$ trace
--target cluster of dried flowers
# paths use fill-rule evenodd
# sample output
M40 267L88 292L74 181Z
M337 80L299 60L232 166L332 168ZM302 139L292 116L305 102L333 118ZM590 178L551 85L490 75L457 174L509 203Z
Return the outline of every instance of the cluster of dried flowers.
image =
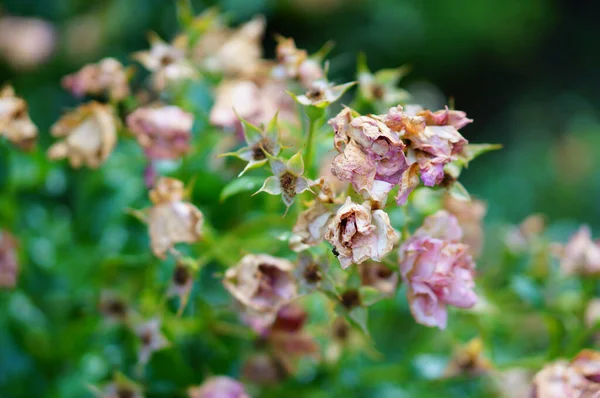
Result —
M379 114L362 114L347 106L325 124L328 109L355 83L335 85L327 80L326 48L312 56L297 47L292 39L277 37L276 60L263 59L261 41L266 21L259 17L235 29L226 26L218 15L211 11L200 16L188 31L168 43L153 34L150 49L134 56L151 74L148 85L136 93L129 81L135 70L110 57L63 78L63 86L75 96L95 98L66 113L50 129L57 141L47 150L50 160L68 159L71 166L97 168L108 160L122 138L134 137L149 164L145 176L152 207L135 213L148 224L151 250L160 260L172 255L177 261L169 294L181 297L182 309L192 288L195 270L175 245L201 242L205 215L188 200L184 183L174 178L158 176L152 162L185 158L193 146L194 114L158 97L202 76L220 75L221 79L214 91L215 101L208 119L212 125L229 133L237 150L226 154L247 162L239 177L253 169L267 168L269 174L259 191L281 196L288 217L296 220L289 237L289 254L282 258L265 253L248 253L224 272L223 285L237 303L241 318L255 333L266 349L247 360L243 373L250 382L269 383L295 372L297 358L336 360L341 346L360 346L364 340L366 308L375 301L395 296L399 283L404 283L412 315L418 324L445 329L448 319L448 306L467 309L476 305L475 258L481 253L485 204L471 198L457 180L463 167L493 146L469 144L459 131L472 122L464 112L446 108L432 112L410 102L410 95L395 85L405 72L401 69L372 74L361 60L358 79L360 97L383 112ZM128 323L140 340L139 362L145 365L154 351L169 347L158 316L144 321L118 299L104 296L100 309L107 317ZM39 132L27 114L27 105L7 86L0 95L0 134L21 148L31 148ZM307 327L308 314L297 299L321 291L338 313L331 325L332 342L324 356ZM591 241L589 230L584 228L560 251L565 272L595 274L600 270L600 245ZM564 388L587 388L594 376L587 374L585 357L568 365L560 363L536 376L536 392L541 397L552 372L575 374ZM242 384L221 375L189 390L189 397L248 397ZM4 231L0 236L0 286L15 285L17 266L14 238ZM420 226L408 214L416 190L430 190L441 197L439 208L426 213ZM104 397L142 396L141 388L120 376L99 394ZM334 157L318 156L323 128L334 134L328 148L337 152ZM350 285L351 275L359 275L360 286ZM390 217L400 207L405 217ZM305 115L307 131L302 133L301 120ZM519 239L528 239L523 229Z

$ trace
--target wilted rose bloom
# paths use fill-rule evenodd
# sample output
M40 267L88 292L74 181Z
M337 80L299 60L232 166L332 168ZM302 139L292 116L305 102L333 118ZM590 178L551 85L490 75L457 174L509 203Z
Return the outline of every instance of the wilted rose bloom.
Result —
M487 207L485 203L479 200L474 199L470 200L464 200L458 199L452 195L446 194L443 201L444 208L456 217L460 225L463 232L463 240L469 247L470 252L475 258L479 256L483 248L483 244L484 234L482 221L487 211Z
M210 123L215 126L232 130L241 131L240 118L257 125L266 124L278 113L278 120L294 125L298 122L293 99L285 93L285 85L275 81L260 82L251 80L225 80L218 86L215 97L215 102L210 112Z
M373 287L384 295L393 296L396 290L398 283L398 274L386 266L380 263L371 262L367 262L359 265L361 283L364 285Z
M29 117L27 103L22 99L15 96L14 89L10 86L5 86L0 92L0 136L3 135L14 144L23 149L27 150L32 148L36 141L38 134L38 130Z
M186 58L187 37L183 36L179 36L170 44L163 41L157 35L153 34L150 38L151 49L147 51L144 51L134 54L134 58L142 64L147 69L152 72L153 85L156 90L160 91L166 88L169 83L192 79L198 77L198 73L191 63Z
M136 327L135 332L141 343L141 347L139 351L139 362L142 364L146 364L154 352L159 351L169 346L169 342L160 331L161 322L158 318L154 318Z
M48 157L53 160L68 158L72 167L78 168L84 165L93 168L97 168L109 157L117 142L117 120L111 107L97 102L91 102L81 106L64 116L52 126L51 132L54 137L65 138L51 146L48 151Z
M600 352L588 349L584 349L572 360L571 365L574 369L582 375L588 380L595 383L600 383ZM598 391L600 391L600 385L597 386Z
M318 245L323 240L327 225L330 219L334 215L320 202L316 200L311 207L299 214L297 221L292 230L293 235L291 236L289 241L291 249L297 252L308 249L310 247Z
M138 108L128 116L126 122L128 127L136 137L140 145L144 148L146 156L151 159L176 159L186 154L190 148L191 130L193 125L194 119L193 115L176 106L161 106L159 107L144 107Z
M281 36L277 38L278 42L276 49L276 55L279 64L274 68L273 73L276 75L282 74L287 78L298 79L305 88L310 88L316 81L324 78L324 72L319 62L315 59L309 58L306 51L297 48L292 38L285 38Z
M27 69L35 67L45 62L50 56L55 48L56 36L54 27L49 23L43 20L35 18L9 17L5 16L0 19L0 56L15 69Z
M522 368L511 368L511 369L500 371L494 371L491 378L499 394L499 398L532 398L531 383L533 374L530 370Z
M509 230L505 238L506 245L513 251L526 251L533 243L544 231L546 222L543 215L539 214L532 214L524 219L521 224Z
M251 311L261 314L270 314L274 316L281 307L297 296L297 287L293 272L294 266L290 261L264 254L250 254L243 257L236 266L227 270L225 274L224 286L237 300Z
M155 187L150 193L150 198L154 205L150 209L148 223L152 250L157 257L164 258L168 250L178 243L193 243L199 240L204 217L200 210L190 203L184 201L184 186L181 181L171 178L160 178Z
M592 382L584 377L576 367L572 366L567 362L561 360L548 365L538 372L534 377L531 398L569 398L567 397L593 398L598 397L600 393L600 384Z
M561 268L564 273L568 275L594 275L600 273L600 243L592 241L591 232L588 226L582 226L577 233L572 236L564 248L561 255Z
M17 243L11 234L6 231L0 230L0 288L11 288L16 286L19 267L16 250Z
M216 376L208 379L199 387L193 387L188 390L189 398L250 398L248 394L246 393L243 385L239 382L227 376Z
M419 164L421 179L426 186L432 186L440 184L444 177L444 166L456 158L468 142L457 130L472 121L461 112L444 110L434 113L427 111L419 111L414 115L407 113L401 105L390 109L384 120L387 126L392 130L400 133L402 139L410 141L409 147L414 151L413 161Z
M105 58L95 64L90 64L85 66L77 72L66 76L62 79L62 85L75 96L82 97L87 94L94 95L101 95L105 93L113 100L120 101L127 97L130 92L128 84L128 76L127 72L121 63L113 58Z
M333 159L332 173L342 180L350 181L356 191L374 199L383 202L388 192L402 181L403 173L407 170L408 166L404 151L405 146L396 132L391 131L382 121L374 117L366 116L352 118L350 109L345 109L329 122L335 130L335 146L341 153Z
M397 86L401 78L408 72L408 68L403 67L392 69L385 69L372 73L368 68L364 57L359 58L358 75L359 88L361 96L366 100L374 104L377 108L382 107L387 107L403 103L409 99L410 95L406 90L398 88Z
M461 308L471 308L477 302L477 296L473 290L474 286L473 275L475 265L471 257L468 253L468 246L460 242L462 232L456 218L446 211L442 210L426 218L422 226L401 246L399 254L401 275L408 288L407 293L412 314L418 323L428 326L436 326L443 330L446 326L447 320L447 305L451 305Z
M399 234L392 228L388 215L381 208L372 212L370 202L366 202L362 205L352 202L351 198L347 198L345 204L340 207L329 223L325 235L325 239L334 246L342 268L345 269L352 264L359 264L369 259L379 261L390 252L399 238Z
M205 70L222 73L227 76L251 76L261 67L262 45L262 38L266 24L265 17L259 16L235 29L231 29L221 26L210 29L202 35L192 51L194 62Z

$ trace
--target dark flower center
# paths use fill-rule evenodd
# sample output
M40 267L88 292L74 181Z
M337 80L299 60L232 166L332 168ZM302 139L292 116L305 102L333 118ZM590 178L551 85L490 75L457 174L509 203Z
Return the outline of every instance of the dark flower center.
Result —
M338 339L343 341L347 339L349 335L350 328L347 322L343 321L340 317L340 319L334 323L333 332L334 337Z
M342 294L341 298L341 302L344 307L349 310L358 306L361 304L360 295L358 291L359 290L351 289L353 290L348 290Z
M174 59L169 55L165 55L160 58L160 64L163 66L167 66L173 63L174 61Z
M306 97L313 101L317 101L323 99L324 95L325 94L323 89L319 88L310 88L306 93Z
M151 331L144 331L140 336L140 338L144 346L149 346L151 343L153 339L153 337Z
M105 305L106 311L109 315L120 316L126 315L125 314L126 310L126 306L125 305L122 301L118 300L111 300L110 302Z
M320 268L317 264L313 263L310 263L306 268L303 274L304 277L306 281L312 284L319 283L322 279Z
M372 95L377 99L382 99L385 93L385 90L383 86L379 84L375 84L372 88Z
M273 143L268 139L264 138L259 142L252 147L252 156L253 160L259 161L266 158L265 152L272 155L273 153Z
M180 286L186 284L186 283L189 279L190 275L188 270L185 266L179 265L175 268L173 275L173 281L174 281L176 285Z
M456 181L456 178L455 178L447 173L445 173L441 183L439 185L444 188L448 188L452 186Z
M285 194L293 198L296 194L296 185L297 177L291 173L289 172L285 172L280 178L280 184L282 189Z
M124 387L120 387L117 392L117 396L120 398L132 398L135 396L135 392L132 390L128 388Z
M377 267L377 271L376 272L378 277L382 279L386 279L392 276L393 272L392 270L385 266L381 265Z

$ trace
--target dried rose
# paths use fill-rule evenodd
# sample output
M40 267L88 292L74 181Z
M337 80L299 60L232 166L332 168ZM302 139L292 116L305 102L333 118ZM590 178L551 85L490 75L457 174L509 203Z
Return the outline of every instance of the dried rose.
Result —
M234 156L248 162L244 169L240 173L238 177L242 176L246 171L263 166L268 160L268 156L274 157L278 156L281 148L279 137L277 122L277 113L268 125L259 127L242 119L244 136L247 146L241 148L238 151L224 154L223 156Z
M262 117L261 100L261 92L259 86L254 82L247 80L225 80L218 86L215 96L215 102L210 112L210 123L215 126L226 128L234 129L240 124L240 120L247 120L255 123Z
M600 384L590 382L575 368L571 366L568 362L562 360L547 365L534 376L531 398L557 398L578 397L582 398L586 397L590 398L597 397L600 392Z
M265 254L250 254L243 257L237 266L227 270L224 281L224 286L237 300L251 311L275 315L280 308L296 297L297 291L296 282L292 273L294 265L287 260L270 256Z
M52 126L51 132L54 137L65 138L51 146L48 151L48 157L53 160L68 158L72 167L78 168L84 165L92 168L96 168L106 161L117 143L117 120L111 107L97 102L91 102L81 106L64 116Z
M169 343L165 336L160 331L161 321L156 318L147 321L137 326L135 332L141 343L141 347L139 351L139 362L142 364L146 364L154 352L159 351L169 346Z
M195 117L190 113L184 111L180 108L176 106L162 106L160 107L144 107L138 108L127 117L127 126L137 138L138 142L144 149L147 157L151 159L176 159L182 157L190 150L191 131Z
M571 361L571 365L576 371L582 375L588 380L595 383L600 383L600 352L588 349L584 349ZM598 385L598 389L600 392L600 385Z
M111 100L119 101L125 99L130 93L128 82L128 73L121 63L117 60L113 58L105 58L95 64L90 64L85 66L77 72L66 76L62 79L62 85L75 96L82 97L87 94L94 95L99 95L107 93Z
M28 18L9 16L3 16L0 20L0 56L11 66L16 69L21 70L34 68L46 62L52 54L56 46L56 32L54 26L48 22L44 20L36 18Z
M334 246L342 268L345 269L353 263L359 264L369 259L379 261L390 252L399 238L399 234L391 227L388 215L381 209L372 211L370 202L366 202L362 205L352 202L351 198L347 198L345 204L339 208L337 212L328 224L325 239Z
M468 246L460 242L462 232L456 218L446 211L442 210L425 219L423 226L401 246L399 253L400 267L402 278L408 289L407 293L412 314L418 323L428 326L436 326L443 330L446 326L447 320L447 310L446 305L451 305L461 308L471 308L477 302L477 297L473 290L474 286L473 275L475 265L471 257L468 253Z
M324 78L324 71L317 59L313 58L309 58L306 51L297 48L293 39L279 36L277 38L276 56L279 64L274 68L273 74L277 76L281 75L291 79L298 79L304 87L310 88L315 82Z
M189 398L250 398L249 396L245 391L244 386L239 382L227 376L215 376L208 379L199 387L193 387L188 390Z
M563 248L561 256L561 268L564 273L568 275L595 275L600 273L600 243L592 241L590 227L584 225L580 227L579 231L571 237L569 241Z
M379 108L384 108L405 102L410 98L410 94L406 91L397 87L400 80L406 75L408 68L383 69L373 73L368 68L365 57L361 56L358 63L358 75L359 93L365 100L373 103Z
M397 272L395 272L386 266L380 263L371 262L360 264L359 268L362 285L373 287L383 294L389 296L393 296L396 291L399 277Z
M240 131L241 127L241 119L257 125L267 124L277 114L279 120L294 125L298 124L298 118L293 100L285 92L285 84L272 80L263 81L241 80L223 80L217 88L215 102L210 112L210 123L215 126Z
M12 288L16 286L19 267L16 249L17 243L13 236L7 231L0 230L0 288Z
M278 159L274 158L270 158L271 169L274 175L267 178L260 190L255 193L266 192L272 195L282 195L282 200L288 209L293 202L296 195L308 190L314 183L303 176L304 170L304 165L301 152L298 152L285 163Z
M349 109L345 109L330 122L336 132L334 140L335 146L342 153L334 158L333 163L332 173L342 180L350 181L356 191L379 202L384 202L388 192L402 181L403 175L408 166L404 152L405 146L396 132L391 131L382 121L375 117L362 116L351 119L351 113Z
M487 210L487 206L484 202L475 199L469 200L456 199L453 195L445 194L443 202L444 208L456 217L460 225L463 232L463 240L469 247L470 252L474 257L478 257L482 251L484 234L482 222Z
M0 92L0 136L3 135L10 141L22 149L26 150L31 149L37 140L38 130L29 117L27 103L22 99L16 96L12 86L5 86Z
M217 24L203 33L192 51L194 62L202 68L211 72L220 72L227 76L250 76L256 73L261 67L262 45L262 38L266 24L265 17L258 16L236 29L230 29Z
M299 214L297 221L292 230L293 235L290 238L289 243L291 249L297 252L302 251L317 245L323 241L327 225L330 219L333 215L321 202L316 201L306 210Z
M457 126L462 127L470 121L462 112L458 115L454 112L451 118L448 110L441 116L437 113L433 114L428 111L420 111L413 115L406 112L401 105L390 109L388 113L383 119L386 125L392 130L400 133L402 139L410 141L410 147L414 152L412 161L419 164L421 179L426 186L440 185L444 178L444 166L454 160L467 144L467 140L458 132Z
M192 79L198 77L198 73L191 63L186 59L187 37L183 36L179 36L170 44L166 43L155 34L150 34L150 40L151 48L147 51L138 52L134 54L134 58L142 64L147 69L153 73L152 78L154 88L159 91L165 89L169 83Z
M150 194L150 198L153 204L150 210L148 222L152 250L157 257L164 258L168 250L178 243L193 243L199 240L201 236L201 230L204 218L202 213L192 204L184 201L184 186L181 181L170 178L160 178Z
M332 284L327 275L328 271L328 266L326 262L314 259L310 252L306 251L298 255L298 265L294 271L295 278L298 282L299 290L299 294L308 294L319 288L332 291L335 289Z

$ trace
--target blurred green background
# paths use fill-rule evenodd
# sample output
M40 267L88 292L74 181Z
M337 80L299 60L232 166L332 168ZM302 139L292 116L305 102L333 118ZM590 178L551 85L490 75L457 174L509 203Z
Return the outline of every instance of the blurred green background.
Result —
M461 132L471 141L501 143L505 149L479 158L460 178L470 192L488 203L487 231L496 231L499 225L517 223L533 212L545 213L551 225L549 236L563 240L582 222L600 228L600 128L599 61L595 38L600 38L599 5L586 1L400 0L250 0L192 1L196 11L218 4L235 25L261 12L268 20L265 51L269 57L274 54L274 33L295 37L298 47L316 51L327 39L336 42L331 58L330 78L338 83L354 79L357 53L364 52L372 70L409 64L412 71L402 83L421 103L441 108L451 96L459 108L476 121ZM144 162L131 163L130 154L142 155L125 144L100 171L73 171L63 164L49 164L41 151L31 155L17 153L9 144L0 142L0 225L16 231L24 244L22 257L25 265L18 290L0 293L0 397L79 397L86 393L82 386L104 381L113 369L131 362L135 353L122 349L123 331L98 332L99 319L90 319L100 288L108 284L122 285L126 295L143 297L147 280L168 279L171 268L149 268L157 260L137 254L147 243L145 227L122 212L123 207L142 208L148 204L140 176ZM58 46L46 63L27 71L0 64L0 82L10 82L29 103L31 118L40 126L40 148L47 148L51 141L47 130L63 111L79 102L60 87L60 77L108 55L130 63L130 52L148 48L147 33L152 30L169 39L178 30L173 0L3 0L0 9L3 14L42 18L54 24ZM393 302L379 304L370 321L378 351L385 352L387 362L374 366L354 360L335 370L310 376L311 383L295 382L285 387L289 396L375 396L379 397L480 396L478 381L461 380L448 384L404 385L444 359L431 353L439 336L439 347L462 336L472 337L476 321L466 314L450 321L465 324L464 330L443 333L413 325L402 294ZM186 358L167 353L162 356L163 366L148 378L155 381L150 396L169 396L174 387L199 382L207 364L190 365ZM218 219L216 194L225 182L203 172L198 163L184 163L184 174L199 175L194 200L217 227L235 224L235 210ZM188 357L205 358L213 372L235 373L236 341L190 339ZM227 300L208 274L198 283L203 293L216 291L213 305ZM401 362L420 353L428 366L406 368ZM230 202L229 207L241 212L257 204L250 199ZM496 337L503 345L512 342L508 320ZM504 264L489 255L482 260L483 269ZM208 309L198 304L193 313L208 317ZM207 106L200 94L196 106ZM172 328L186 328L184 320Z

